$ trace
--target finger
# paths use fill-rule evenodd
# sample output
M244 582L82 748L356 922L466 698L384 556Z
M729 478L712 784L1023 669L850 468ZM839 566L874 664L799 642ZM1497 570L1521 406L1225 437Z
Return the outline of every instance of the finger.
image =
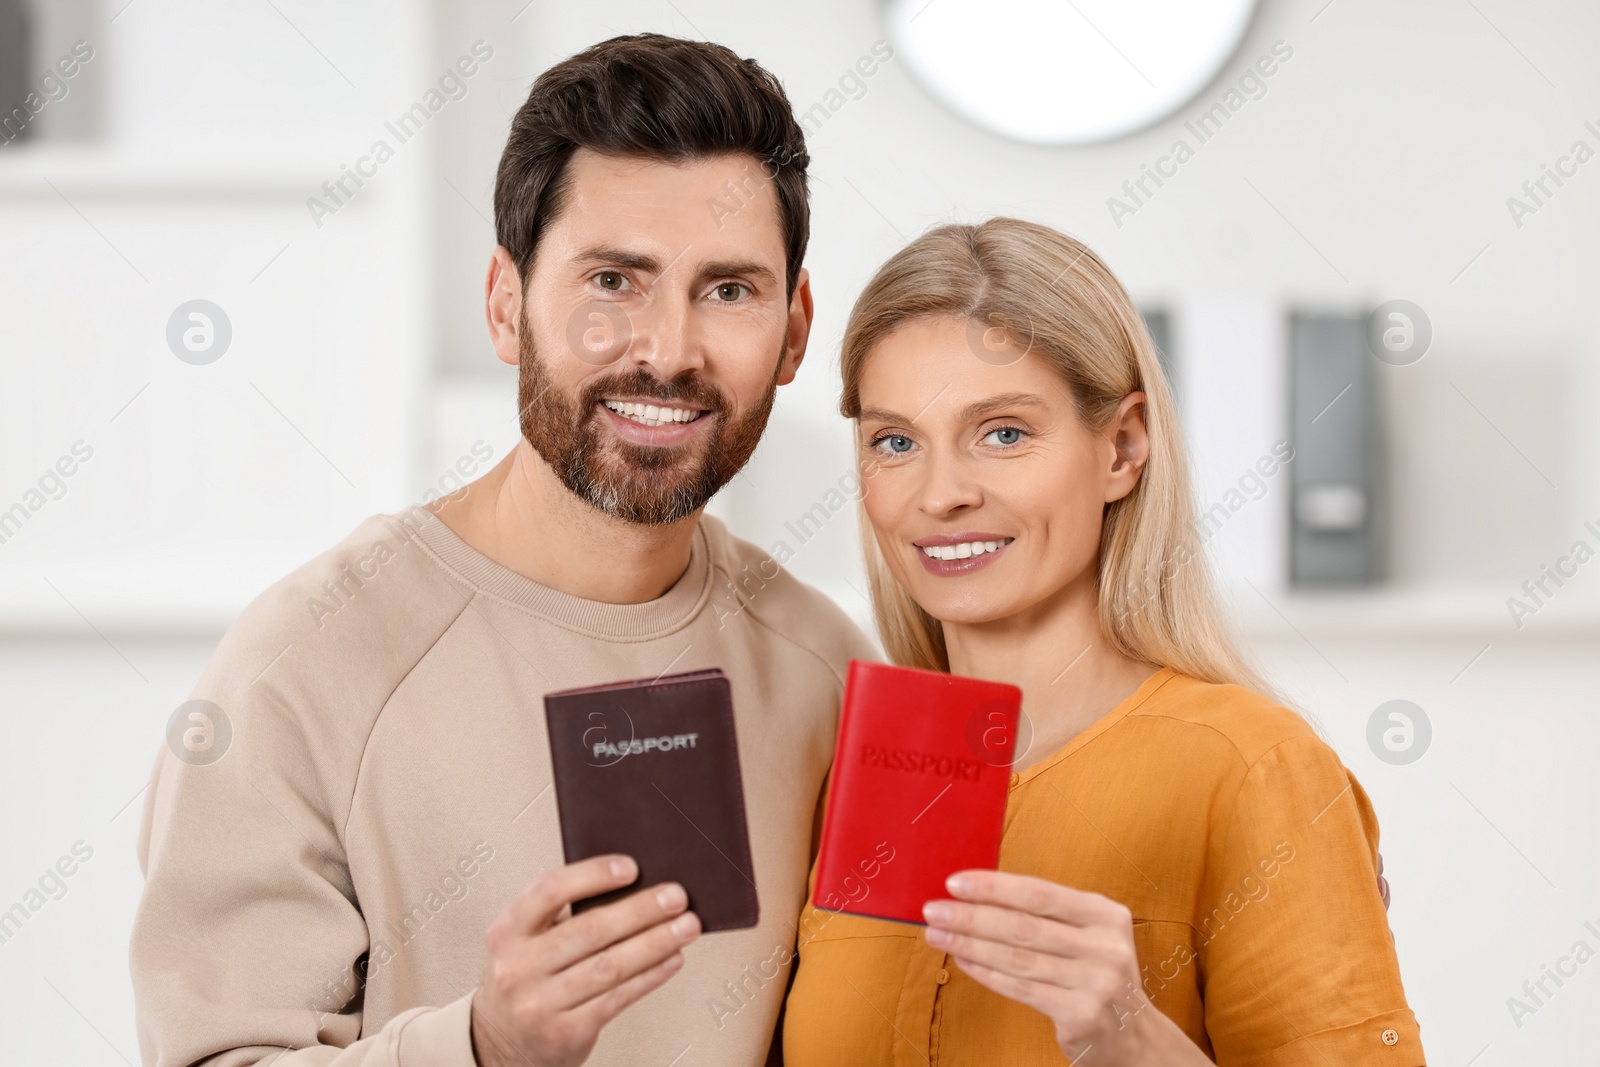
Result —
M1058 1007L1058 998L1047 985L1025 978L1014 976L984 965L978 961L957 957L955 961L963 972L992 991L1016 1001L1047 1015L1053 1016L1053 1009Z
M1051 953L968 935L950 933L931 927L924 933L930 945L953 956L1017 978L1030 980L1066 989L1093 992L1114 987L1111 969L1097 961L1065 957Z
M638 876L637 864L628 856L611 854L593 857L547 872L530 882L506 907L490 929L505 933L526 935L535 933L550 926L565 906L572 902L631 884Z
M685 912L673 919L662 922L615 944L601 952L580 960L556 976L554 982L553 1003L562 1010L573 1008L623 985L675 955L699 936L701 925L698 916L691 912Z
M684 912L687 906L687 896L682 886L676 883L663 883L633 893L615 902L588 910L553 927L529 943L528 951L539 973L555 974L618 943Z
M1083 996L1005 974L970 961L957 959L957 965L970 977L991 990L1046 1015L1052 1022L1073 1067L1095 1061L1083 1059L1093 1047L1093 1035L1103 1030L1110 1020L1120 1026L1123 1020L1138 1013L1138 1007L1123 1009L1113 1006L1108 1014L1105 1006ZM1078 1046L1070 1052L1067 1045Z
M936 937L940 932L992 941L1062 957L1114 961L1121 958L1120 946L1127 940L1123 931L1103 926L1083 927L1007 907L952 901L930 901L924 907L924 916L929 924L927 938L935 947L944 947Z
M1078 890L1039 878L994 870L972 869L954 873L947 880L947 889L957 899L1012 908L1079 926L1131 924L1131 914L1125 906L1100 894Z
M683 967L684 959L681 953L676 953L652 968L609 991L594 998L575 1010L572 1014L581 1025L596 1032L622 1011L663 984Z

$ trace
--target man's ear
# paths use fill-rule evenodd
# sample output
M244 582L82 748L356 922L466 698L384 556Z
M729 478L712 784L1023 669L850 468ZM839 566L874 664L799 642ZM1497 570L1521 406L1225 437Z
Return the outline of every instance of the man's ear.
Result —
M1135 390L1123 398L1106 431L1112 447L1111 464L1108 471L1105 499L1108 503L1125 497L1132 492L1149 457L1150 445L1146 420L1148 408L1146 394Z
M809 272L803 268L798 273L797 282L789 308L785 354L779 371L778 384L786 385L793 381L805 354L814 313L813 298L809 283Z
M519 333L522 316L523 282L509 252L503 247L497 247L492 255L486 278L486 318L490 336L497 358L512 366L518 365L520 357Z

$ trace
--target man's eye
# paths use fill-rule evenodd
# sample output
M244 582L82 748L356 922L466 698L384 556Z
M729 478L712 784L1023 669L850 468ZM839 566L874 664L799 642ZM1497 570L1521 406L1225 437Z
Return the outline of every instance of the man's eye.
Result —
M876 439L872 443L872 447L880 451L896 455L910 451L914 444L909 438L902 435L888 434Z
M1017 444L1023 436L1023 431L1016 427L1003 427L990 431L985 437L985 441L1000 446L1009 446Z
M604 289L611 291L622 291L627 284L627 280L620 272L612 271L604 271L596 275L594 279Z
M736 302L749 292L748 287L740 283L725 282L718 285L713 291L718 302Z

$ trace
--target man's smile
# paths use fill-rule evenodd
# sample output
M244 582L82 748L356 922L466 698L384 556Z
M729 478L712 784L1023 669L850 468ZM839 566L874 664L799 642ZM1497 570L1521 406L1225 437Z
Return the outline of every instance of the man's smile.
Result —
M663 448L676 448L689 446L697 440L715 434L720 421L712 416L712 410L691 404L664 402L660 400L608 398L597 401L593 410L618 438L630 444Z
M655 427L675 423L686 423L694 421L707 413L704 408L670 405L663 402L633 401L607 398L601 402L607 409L629 420L648 427Z

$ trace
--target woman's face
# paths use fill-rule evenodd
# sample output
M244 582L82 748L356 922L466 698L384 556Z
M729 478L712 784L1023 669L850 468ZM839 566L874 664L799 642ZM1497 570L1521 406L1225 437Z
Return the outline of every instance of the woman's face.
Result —
M881 341L867 358L860 384L859 448L867 513L881 551L895 577L922 608L943 622L978 624L1026 615L1076 591L1093 594L1104 505L1131 492L1146 454L1142 393L1129 394L1104 432L1092 432L1078 421L1068 386L1039 355L1007 341L1007 350L993 349L994 330L980 342L966 320L942 316L912 321Z

